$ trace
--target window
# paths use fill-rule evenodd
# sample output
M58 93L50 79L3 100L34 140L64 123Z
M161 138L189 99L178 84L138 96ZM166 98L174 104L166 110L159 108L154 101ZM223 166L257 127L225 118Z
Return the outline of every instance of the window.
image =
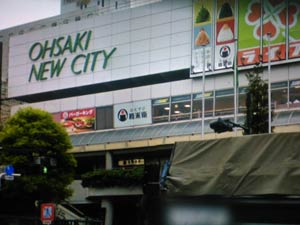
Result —
M152 101L152 109L153 123L167 122L169 121L170 105L170 98L161 98Z
M193 95L192 114L192 118L202 118L202 94L198 93ZM206 92L205 95L205 117L212 117L213 115L213 111L214 99L213 92Z
M238 104L238 106L239 104L238 113L246 113L246 97L247 89L246 87L243 87L239 88Z
M271 99L272 105L276 111L276 109L281 109L288 108L288 97L287 93L288 93L287 85L287 81L283 81L283 82L272 83L271 86Z
M189 95L183 95L185 96L180 96L172 97L171 102L172 102L171 107L171 121L186 120L190 119L191 111L191 96Z
M233 94L234 90L232 89L228 89L224 90L216 91L215 106L215 116L219 116L228 115L234 114L234 96Z
M291 108L300 107L300 80L293 80L295 81L290 81L290 96L289 100L290 99L289 103L290 103L289 105Z
M96 109L96 119L97 117L96 124L96 128L97 130L108 129L113 128L113 108L112 106L109 106L105 107L101 107Z

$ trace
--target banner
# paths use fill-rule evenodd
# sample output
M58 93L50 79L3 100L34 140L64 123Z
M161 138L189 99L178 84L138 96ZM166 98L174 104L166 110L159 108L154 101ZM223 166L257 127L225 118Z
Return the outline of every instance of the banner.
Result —
M151 104L151 100L147 100L145 101L141 101L114 105L114 127L116 128L120 127L135 126L140 125L151 124L152 122Z
M271 0L264 0L263 8L264 12L264 15L262 23L262 31L263 31L262 35L263 41L262 58L263 62L268 62L270 56L270 61L275 61L282 60L286 58L286 28L287 6L286 1L282 0L273 1ZM257 32L261 37L260 28ZM270 35L270 44L268 39L268 33ZM270 54L268 51L269 43L270 45Z
M270 56L270 61L274 61L285 60L287 55L286 51L288 42L288 58L295 58L300 57L300 20L299 16L300 12L300 2L296 0L287 1L281 0L274 1L270 0L246 0L239 3L239 50L238 54L239 60L239 66L255 64L261 61L268 62ZM270 43L270 53L267 51ZM270 36L270 42L269 44L268 33ZM261 13L264 13L262 18ZM262 47L260 43L260 42L262 42Z
M193 16L193 32L192 55L192 73L196 73L203 72L204 67L206 71L208 70L212 70L212 34L213 28L212 24L213 12L213 5L214 1L204 0L195 0L193 7L194 11ZM202 65L205 63L205 66Z
M87 108L89 109L85 109L69 111L61 112L61 123L66 129L68 133L79 133L84 132L91 131L95 129L96 112L96 108Z
M217 0L216 27L215 50L215 69L221 69L231 67L233 66L233 63L235 51L234 47L235 29L235 14L234 16L235 8L235 0L226 0L228 1L221 0Z
M261 5L260 0L244 0L239 2L239 18L238 27L239 31L238 40L238 64L239 66L255 64L255 63L259 62L261 35L259 34L260 30L261 18Z
M289 32L288 31L289 39L288 37L289 43L288 42L289 47L289 58L296 58L300 57L300 4L299 0L291 0L289 1L288 10L289 14L288 18Z

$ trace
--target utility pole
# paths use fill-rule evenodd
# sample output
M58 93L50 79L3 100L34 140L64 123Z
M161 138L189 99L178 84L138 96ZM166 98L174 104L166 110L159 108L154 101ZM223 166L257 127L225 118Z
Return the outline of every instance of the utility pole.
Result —
M270 49L271 51L270 45L271 33L269 32L267 33L268 41L268 132L270 135L271 131L271 100L271 60Z

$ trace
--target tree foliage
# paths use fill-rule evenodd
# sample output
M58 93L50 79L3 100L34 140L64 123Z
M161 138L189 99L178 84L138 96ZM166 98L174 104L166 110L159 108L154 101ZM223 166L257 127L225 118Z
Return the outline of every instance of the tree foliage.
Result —
M69 136L61 125L54 122L51 114L47 112L38 109L34 109L29 107L20 110L6 122L0 134L0 139L2 147L0 157L0 164L4 165L13 164L16 173L22 173L21 177L16 177L14 181L5 182L0 192L1 202L16 200L26 202L32 202L37 200L42 201L53 201L57 202L70 196L72 192L67 186L72 182L75 168L76 162L73 156L66 151L72 148ZM43 174L42 169L44 166L48 169L46 174Z
M253 134L268 133L268 84L262 79L260 75L263 70L261 66L256 66L253 71L247 72L246 76L249 82L246 95L246 117L245 126L249 128L245 133L246 135Z
M87 187L99 187L97 188L112 187L116 186L127 187L141 185L142 185L143 181L144 173L144 167L135 167L128 169L118 168L110 170L101 169L94 171L92 171L82 175L82 186Z

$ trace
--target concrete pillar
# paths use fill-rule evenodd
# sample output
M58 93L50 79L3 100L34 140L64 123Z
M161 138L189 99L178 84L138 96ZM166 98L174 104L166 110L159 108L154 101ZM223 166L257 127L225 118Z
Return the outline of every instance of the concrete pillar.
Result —
M101 203L101 207L104 208L105 208L105 221L104 225L112 225L113 223L113 205L111 200L107 199L103 199ZM108 170L113 168L113 162L112 153L108 151L105 154L105 169L107 169Z
M108 151L105 153L105 169L111 169L113 168L113 164L112 153Z
M113 223L113 205L111 201L112 200L107 199L103 199L101 203L101 207L104 208L105 208L105 221L104 225L112 225Z

